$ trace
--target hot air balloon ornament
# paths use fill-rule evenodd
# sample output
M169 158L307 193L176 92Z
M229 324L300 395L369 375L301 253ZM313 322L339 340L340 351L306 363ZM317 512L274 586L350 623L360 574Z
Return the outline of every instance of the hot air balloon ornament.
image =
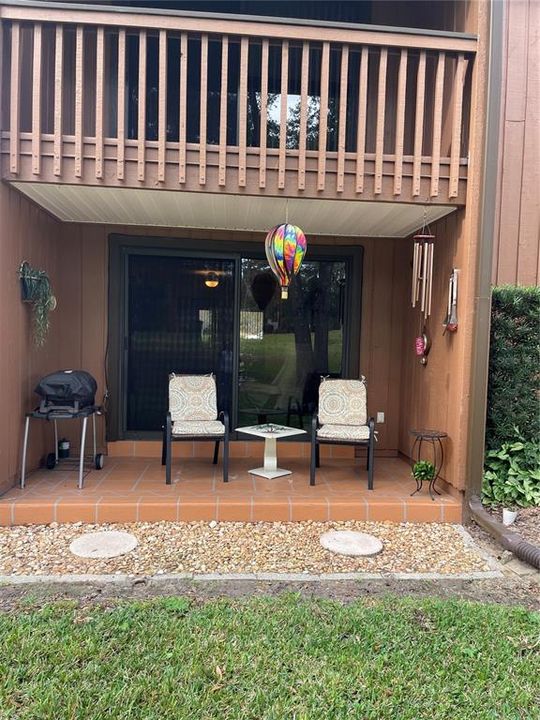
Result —
M303 231L298 227L285 222L275 227L268 232L265 241L265 250L267 259L271 269L278 279L281 289L281 299L287 299L289 285L294 276L299 270L307 249L307 243Z

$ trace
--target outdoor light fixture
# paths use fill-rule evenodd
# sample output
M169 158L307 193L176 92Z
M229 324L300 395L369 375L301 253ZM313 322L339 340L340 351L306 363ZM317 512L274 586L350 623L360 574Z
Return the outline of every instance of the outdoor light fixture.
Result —
M272 228L268 233L265 240L265 250L267 259L271 269L278 279L281 289L281 299L287 299L289 286L292 279L299 270L307 249L307 243L304 233L299 227L285 223Z
M216 288L219 284L219 279L216 273L214 272L209 272L206 277L204 283L205 281L205 285L209 288Z

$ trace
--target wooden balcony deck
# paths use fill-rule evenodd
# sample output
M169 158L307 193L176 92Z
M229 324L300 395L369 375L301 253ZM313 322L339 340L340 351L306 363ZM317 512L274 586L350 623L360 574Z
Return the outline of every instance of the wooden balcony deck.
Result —
M162 11L130 13L100 7L79 9L58 4L45 8L5 3L0 9L3 31L1 174L8 181L47 182L124 187L157 188L289 197L356 199L464 205L466 192L470 99L477 39L465 35L325 26L252 19L225 19Z

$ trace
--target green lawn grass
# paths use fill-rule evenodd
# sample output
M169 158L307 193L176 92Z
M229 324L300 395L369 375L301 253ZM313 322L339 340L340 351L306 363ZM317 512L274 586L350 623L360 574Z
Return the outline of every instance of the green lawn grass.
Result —
M0 615L0 717L11 720L64 719L105 720L109 718L156 720L263 720L420 719L478 720L539 718L539 617L519 608L430 599L418 600L392 598L363 601L344 606L332 601L303 600L293 594L274 599L224 600L195 604L181 598L118 605L111 608L80 608L64 603Z

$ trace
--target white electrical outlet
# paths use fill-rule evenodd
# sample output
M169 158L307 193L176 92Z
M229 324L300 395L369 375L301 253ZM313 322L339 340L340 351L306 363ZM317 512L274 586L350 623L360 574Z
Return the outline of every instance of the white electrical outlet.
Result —
M383 412L377 412L377 423L379 424L383 424L385 421L385 413Z

